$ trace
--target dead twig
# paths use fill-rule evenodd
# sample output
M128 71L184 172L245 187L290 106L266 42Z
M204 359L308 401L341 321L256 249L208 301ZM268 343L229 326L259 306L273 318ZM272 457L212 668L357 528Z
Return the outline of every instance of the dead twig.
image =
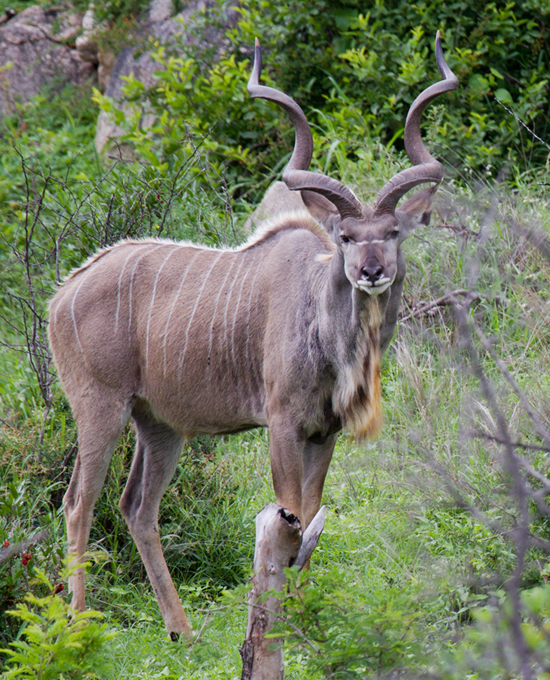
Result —
M399 322L402 323L413 318L417 318L424 315L438 307L452 305L456 300L456 296L468 296L464 303L470 304L475 300L479 299L479 294L466 289L457 289L433 301L416 306L412 309L410 313L400 319Z
M2 548L0 548L0 565L8 561L15 555L25 551L37 543L47 539L49 535L49 531L45 529L37 532L31 536L18 542Z

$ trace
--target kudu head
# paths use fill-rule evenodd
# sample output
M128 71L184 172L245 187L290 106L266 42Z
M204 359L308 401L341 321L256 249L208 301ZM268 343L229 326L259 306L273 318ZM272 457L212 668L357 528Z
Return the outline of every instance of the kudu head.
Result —
M423 111L431 100L440 94L457 88L458 80L445 62L438 30L435 43L436 63L443 80L433 84L418 96L411 106L406 121L404 136L405 148L413 167L403 170L390 179L378 194L373 206L362 205L352 191L335 179L308 170L312 158L313 146L312 134L305 115L296 102L280 91L259 84L261 68L261 48L256 38L254 67L248 84L248 90L251 97L263 98L275 102L288 112L295 128L295 146L292 156L283 173L283 180L289 189L299 191L308 210L329 232L344 258L346 276L354 287L371 295L378 295L391 286L397 273L398 247L416 225L429 223L432 199L443 176L443 167L427 150L421 139L420 122ZM421 183L434 183L432 187L417 194L397 210L397 202L410 190Z

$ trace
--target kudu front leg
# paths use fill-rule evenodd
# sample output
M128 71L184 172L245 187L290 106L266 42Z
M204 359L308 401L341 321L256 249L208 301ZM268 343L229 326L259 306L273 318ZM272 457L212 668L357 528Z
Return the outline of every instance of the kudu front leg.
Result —
M305 443L303 454L302 504L302 520L304 529L308 526L315 516L321 505L322 495L325 480L332 457L338 434L327 435L325 442L315 443L309 440Z
M270 458L273 483L277 503L297 516L303 524L302 505L302 483L304 470L303 463L303 453L305 441L299 434L298 430L291 418L280 416L271 419L269 424L270 440Z
M328 435L321 443L314 443L310 440L304 440L299 432L299 428L293 425L289 418L273 419L270 425L270 456L274 490L278 504L286 508L299 517L304 531L320 508L324 483L334 450L337 434Z
M134 414L138 435L136 451L127 483L120 501L120 508L145 566L163 617L168 632L174 640L181 634L191 636L191 628L170 575L162 550L158 524L158 512L161 499L175 471L185 441L169 427Z

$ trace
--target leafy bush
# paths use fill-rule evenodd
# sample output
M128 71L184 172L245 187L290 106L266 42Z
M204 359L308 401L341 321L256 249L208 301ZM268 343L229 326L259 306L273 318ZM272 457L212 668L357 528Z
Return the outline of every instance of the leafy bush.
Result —
M289 585L288 592L281 595L283 602L283 621L281 625L287 643L293 654L301 657L303 668L314 674L321 670L327 678L363 678L403 664L411 665L421 649L423 623L410 588L384 588L382 592L376 587L370 589L343 574L340 567L335 567L320 574L315 574L305 584L296 569L288 569Z
M215 44L203 49L181 43L175 52L159 46L153 55L159 63L158 84L147 92L137 80L130 78L125 92L136 108L127 127L129 140L150 163L168 163L190 144L203 144L213 169L231 185L234 198L248 191L257 200L263 177L277 172L286 162L293 140L285 114L270 104L250 100L245 90L255 36L259 36L264 47L264 78L294 97L303 107L317 134L314 165L328 171L336 148L344 144L348 154L362 156L366 144L376 149L378 140L402 150L403 125L408 108L420 91L438 78L432 47L436 31L440 29L447 59L460 81L460 90L438 101L425 116L434 153L456 166L466 165L485 176L495 174L507 163L515 164L518 170L545 167L549 149L530 135L518 121L536 127L544 139L547 129L549 52L544 48L544 35L550 28L550 11L534 0L522 3L489 3L482 7L470 0L413 4L398 0L372 3L366 12L356 0L343 0L335 5L324 0L304 4L289 0L274 4L265 0L255 0L231 11L238 16L226 28L222 50ZM223 5L200 18L194 32L200 34L219 22ZM96 100L123 125L127 116L97 93ZM155 123L148 129L141 128L143 113L155 113ZM336 132L329 140L319 131L328 128Z
M23 623L23 639L10 643L10 648L0 650L9 656L8 669L1 676L2 680L10 680L14 678L31 678L35 680L56 680L60 678L83 680L106 677L108 668L105 662L104 648L107 642L113 638L114 633L108 631L106 624L100 624L96 621L103 616L100 612L89 610L83 613L76 611L65 602L64 598L56 593L57 588L49 582L44 572L37 570L36 577L50 590L50 594L44 597L27 594L25 603L19 603L17 609L9 612L14 617ZM67 578L68 574L65 569L62 577Z
M548 661L550 654L550 585L524 590L518 600L502 591L495 592L490 605L472 610L474 625L465 631L464 637L452 655L448 655L441 674L442 680L461 680L465 677L474 678L478 680L505 680L516 677L529 677L545 680L550 676ZM519 630L514 629L513 608L521 608L522 620Z
M49 499L58 484L52 484L32 490L29 481L15 478L10 479L4 471L2 482L4 492L0 500L0 641L6 642L14 632L14 623L6 615L7 610L20 602L27 591L31 590L33 595L43 594L43 580L37 580L37 576L46 574L57 586L60 582L61 561L63 557L62 520L61 513L52 508Z

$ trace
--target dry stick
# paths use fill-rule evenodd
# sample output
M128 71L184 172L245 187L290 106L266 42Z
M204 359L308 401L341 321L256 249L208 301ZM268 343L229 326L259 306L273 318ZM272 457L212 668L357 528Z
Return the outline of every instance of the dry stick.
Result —
M0 549L0 565L6 562L17 554L25 551L35 544L48 538L49 534L48 530L44 529L23 540Z
M275 618L283 622L291 628L297 635L301 637L304 641L316 654L320 654L321 650L315 643L311 641L299 627L294 624L286 617L274 610L269 609L258 604L254 603L249 606L267 613L271 615Z
M453 299L458 295L466 295L470 294L470 301L476 300L480 297L477 293L473 293L466 289L458 289L446 294L434 301L426 303L416 310L413 311L399 320L399 324L403 322L423 315L433 308L443 305L449 305L453 304Z
M205 618L204 622L194 640L193 643L189 649L188 654L189 658L190 657L196 645L199 641L204 630L209 620L211 615L211 611L208 611L205 617Z
M519 441L514 441L516 442L512 442L514 448L521 448L527 450L541 452L546 452L550 453L550 448L543 446L536 445L523 443ZM500 438L494 435L491 435L487 433L478 431L474 431L470 434L474 437L482 438L503 445L507 443ZM545 478L547 482L550 480Z
M508 429L506 420L498 405L493 388L483 370L472 337L472 330L465 309L456 300L454 306L455 314L459 323L462 340L469 354L474 374L477 378L487 402L495 417L501 435L506 443L504 447L505 453L505 466L512 480L512 488L517 501L520 515L520 524L514 532L515 537L517 561L516 567L508 585L508 591L513 604L510 621L512 633L512 639L519 661L522 675L525 680L530 680L534 677L530 662L529 649L522 630L522 605L519 592L526 554L529 547L529 495L526 491L526 487ZM474 323L474 330L483 343L484 336ZM506 370L503 364L498 360L497 365L500 370L501 365Z
M532 137L536 139L541 143L550 151L550 145L542 139L532 130L518 117L516 113L507 107L495 96L495 100L509 113L514 117L517 123L523 127L530 133Z
M61 465L63 469L64 468L68 467L69 463L74 455L78 452L78 442L76 439L71 446L68 452L64 458Z
M240 651L243 662L241 680L283 680L283 663L282 640L267 637L279 616L280 601L276 594L285 588L287 581L284 569L293 565L302 566L309 560L323 529L325 511L322 507L302 536L300 520L287 510L271 502L256 516L256 544L254 560L254 575L252 579L252 589L249 595L249 610L246 637ZM258 601L264 602L261 606Z

